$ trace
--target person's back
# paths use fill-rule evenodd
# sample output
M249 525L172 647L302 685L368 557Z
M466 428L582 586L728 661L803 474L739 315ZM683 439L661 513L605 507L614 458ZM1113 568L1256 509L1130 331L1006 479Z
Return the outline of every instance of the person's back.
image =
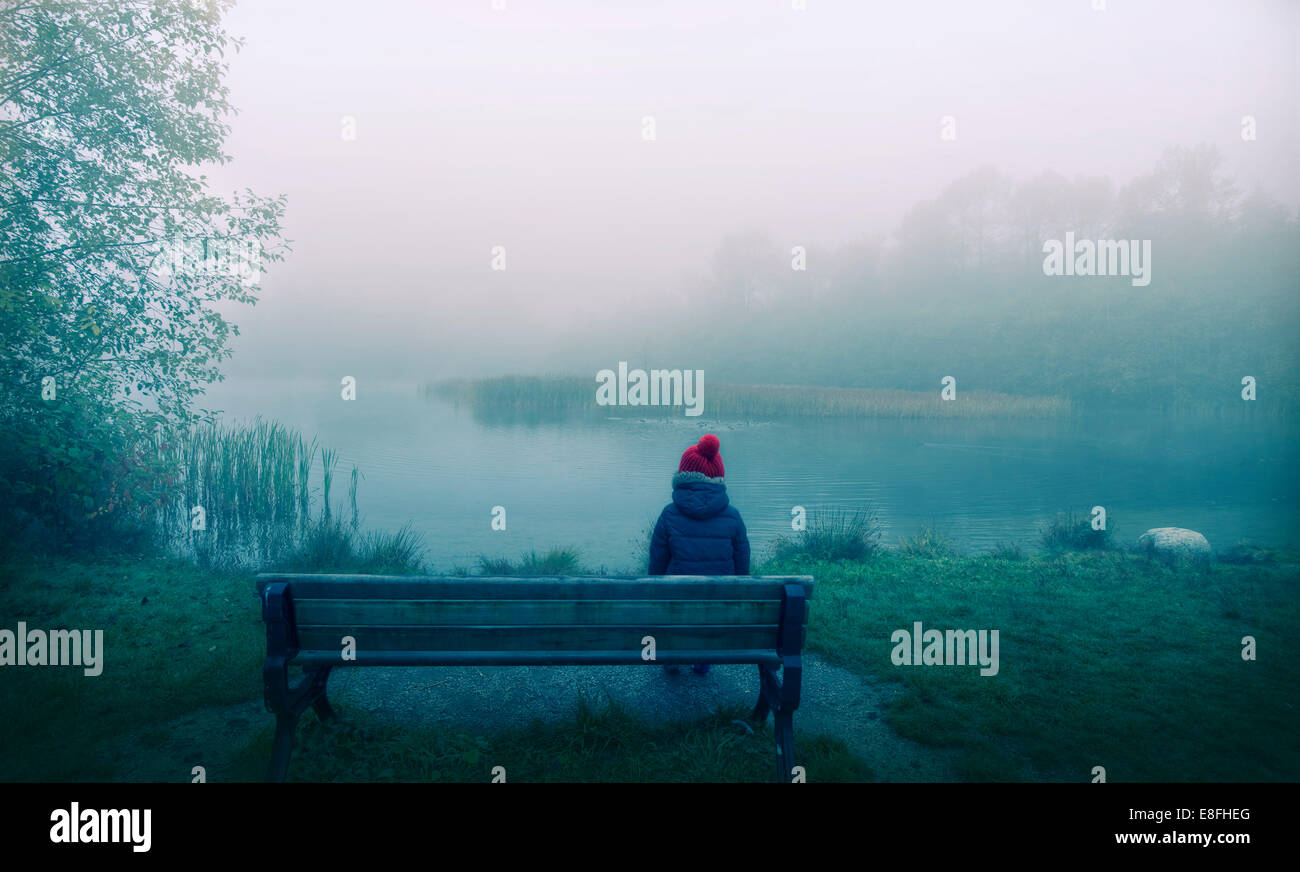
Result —
M653 532L649 552L648 575L748 575L750 570L750 547L745 526L738 510L730 504L724 481L725 470L719 452L720 442L714 434L707 434L683 453L678 471L673 477L673 501L662 510ZM707 665L699 664L694 668L701 673L708 671Z
M683 453L678 472L673 477L673 501L662 510L652 536L649 557L649 575L748 575L750 567L750 549L745 526L738 510L730 504L724 481L725 470L719 452L720 443L715 435L707 434Z

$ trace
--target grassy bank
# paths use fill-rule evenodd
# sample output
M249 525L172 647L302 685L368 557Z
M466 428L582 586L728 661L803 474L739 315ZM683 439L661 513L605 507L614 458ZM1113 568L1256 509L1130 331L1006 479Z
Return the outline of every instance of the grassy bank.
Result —
M77 560L45 558L0 565L0 627L14 628L20 619L33 628L103 628L105 651L103 675L87 678L79 668L0 668L0 781L191 780L191 765L204 764L211 781L257 781L265 778L274 719L261 710L261 671L265 636L251 573L230 574L175 561L110 558ZM509 781L770 781L774 764L771 726L751 732L732 722L747 713L740 708L706 715L693 722L650 726L626 709L571 700L573 717L554 723L530 722L531 712L519 711L519 727L491 732L396 725L382 712L355 711L345 695L336 699L342 722L337 729L322 728L310 712L301 720L291 776L295 780L486 782L494 765L505 765ZM805 734L799 736L802 763L821 780L870 780L871 772L836 740ZM211 749L222 742L231 745L223 765L213 765ZM206 753L200 753L197 736L207 736Z
M760 419L790 417L875 418L1047 418L1068 414L1071 404L1062 398L1021 396L985 391L958 391L955 401L942 401L937 384L934 391L912 391L791 385L715 384L705 381L703 414L710 418ZM640 406L618 407L597 406L595 399L596 383L594 377L558 376L510 376L480 379L455 379L425 384L425 394L468 406L476 414L486 418L559 419L576 416L614 414L681 415L681 406Z
M617 705L597 705L578 698L570 721L528 723L529 713L520 711L521 726L485 734L450 729L414 728L395 725L379 714L369 715L341 707L338 727L325 727L313 718L303 719L290 780L314 782L427 782L484 783L493 779L493 767L501 766L509 783L555 782L624 783L687 782L771 782L774 766L771 728L748 732L734 722L747 716L749 710L737 707L712 713L692 722L648 726L637 713ZM834 739L800 734L799 753L807 769L823 782L858 782L872 780L872 772ZM270 752L269 731L242 752L234 768L239 780L261 780Z
M1300 588L1294 553L1275 552L1267 563L1170 564L1112 551L1066 552L1009 560L990 557L912 556L878 548L862 559L829 561L787 556L755 571L813 574L817 582L808 646L824 659L902 691L885 712L886 723L904 737L957 756L960 774L972 780L1090 780L1093 766L1105 766L1110 781L1244 781L1300 778L1300 749L1295 740L1294 688L1300 683ZM149 749L167 744L175 723L215 718L233 745L229 763L209 780L259 780L269 756L271 717L260 710L263 629L250 575L201 570L185 563L109 558L93 560L39 559L0 567L0 626L103 628L107 650L103 676L91 679L72 669L0 669L0 777L4 780L109 780L138 774L121 737ZM400 726L379 712L354 711L345 695L339 701L344 725L328 731L305 715L292 773L299 780L489 780L492 765L506 765L510 781L768 780L771 769L770 727L750 736L731 722L741 711L718 713L688 724L649 726L628 710L577 705L570 720L490 732ZM920 620L927 629L999 629L1000 672L984 678L973 667L902 667L891 663L891 634ZM868 769L834 739L800 733L800 751L820 779L869 780ZM1243 661L1241 639L1257 639L1258 660ZM244 706L227 727L223 706ZM189 767L176 766L175 780L189 780Z
M808 572L818 579L808 644L823 657L878 682L900 682L904 691L885 716L899 734L923 744L958 751L960 771L972 780L1090 780L1092 766L1105 766L1109 781L1218 781L1297 780L1300 776L1300 747L1295 740L1295 688L1300 685L1300 574L1294 561L1272 565L1169 564L1133 554L1094 550L1007 560L987 556L912 558L885 551L866 561L808 562L788 560L766 566L764 572ZM1000 671L983 678L975 667L895 666L891 659L893 631L912 628L916 620L928 629L999 629ZM1244 636L1256 638L1258 660L1242 660Z
M182 562L106 558L95 560L35 559L0 567L0 626L12 630L21 619L31 628L103 629L104 637L103 674L89 678L76 668L6 667L0 670L0 777L6 780L98 780L115 778L119 769L113 746L116 737L168 721L205 706L217 706L255 699L260 695L265 633L250 577L200 569ZM188 772L177 774L177 780L188 780Z

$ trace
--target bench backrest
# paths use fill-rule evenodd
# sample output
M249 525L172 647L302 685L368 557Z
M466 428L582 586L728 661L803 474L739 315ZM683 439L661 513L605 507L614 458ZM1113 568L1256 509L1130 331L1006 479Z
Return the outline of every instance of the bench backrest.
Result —
M714 576L494 578L263 574L257 577L268 630L268 653L280 653L303 665L447 665L778 663L782 654L798 654L804 643L811 576ZM341 657L347 635L355 639L355 661ZM653 636L654 660L642 656Z

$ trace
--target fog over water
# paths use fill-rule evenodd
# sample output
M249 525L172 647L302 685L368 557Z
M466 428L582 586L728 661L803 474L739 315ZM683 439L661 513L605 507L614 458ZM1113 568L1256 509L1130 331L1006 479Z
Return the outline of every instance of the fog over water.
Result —
M707 428L722 433L731 490L762 547L789 528L790 505L878 508L891 542L934 522L968 549L1032 542L1057 511L1106 503L1125 542L1149 526L1194 526L1219 544L1292 540L1299 533L1294 452L1286 437L1300 399L1298 231L1297 6L1281 2L1220 3L942 2L919 4L740 2L442 4L310 2L242 3L227 22L247 43L230 65L232 163L211 170L213 184L288 195L285 229L294 251L262 280L258 306L225 308L243 332L207 405L238 421L261 415L300 427L366 476L358 494L367 525L389 530L410 520L424 537L435 565L473 564L478 554L576 544L592 562L621 567L668 494L666 481L682 449ZM647 420L631 409L605 421L510 422L422 396L421 384L451 377L566 373L587 379L620 363L706 372L705 416ZM839 421L819 416L720 418L708 408L709 385L748 382L934 391L949 377L959 389L1059 399L1073 410L1055 420ZM1073 240L1132 240L1133 269L1101 278L1076 275ZM491 535L482 512L507 501L515 514L509 543ZM1045 276L1044 244L1066 247L1069 270ZM356 378L358 402L339 402L340 378ZM1242 403L1242 377L1258 381L1260 402Z
M247 39L227 77L237 115L226 147L236 160L208 173L218 191L239 186L289 196L286 229L295 253L265 278L258 307L231 309L243 331L229 373L316 375L337 370L408 377L597 367L642 351L707 298L717 249L731 233L766 232L782 260L795 244L809 247L814 276L832 251L874 239L888 250L908 209L984 165L1022 182L1048 169L1066 176L1108 176L1118 188L1153 167L1165 148L1209 143L1221 149L1225 171L1245 193L1259 186L1292 209L1300 202L1297 168L1297 6L1282 2L1190 2L1058 2L859 3L810 0L801 12L788 2L536 3L440 3L262 0L240 4L227 16L230 31ZM877 299L866 283L850 290L880 309L912 314L907 300ZM491 249L501 244L509 256L505 272L490 269ZM1242 116L1257 118L1257 139L1242 141ZM643 117L655 119L655 141L642 140ZM941 139L943 117L955 118L955 139ZM341 136L344 117L355 119L355 140ZM578 349L568 337L575 326L585 331Z

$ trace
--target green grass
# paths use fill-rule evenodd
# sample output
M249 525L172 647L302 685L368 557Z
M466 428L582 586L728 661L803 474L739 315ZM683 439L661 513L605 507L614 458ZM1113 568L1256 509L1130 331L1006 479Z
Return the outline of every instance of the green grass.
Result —
M1069 401L1058 397L1031 397L984 391L961 392L955 401L942 401L939 391L916 391L808 386L711 383L705 380L703 413L712 418L760 419L793 417L887 418L1050 418L1070 413ZM559 375L451 379L424 385L424 393L470 407L478 418L489 420L536 422L559 420L581 415L634 414L642 416L682 414L680 406L597 407L594 394L598 383L591 377Z
M525 725L481 735L448 728L409 728L340 707L338 723L326 727L313 717L304 717L290 771L290 781L329 782L433 782L484 783L492 780L494 767L504 767L506 782L770 782L776 776L771 723L754 731L737 724L748 712L738 707L715 712L697 720L650 726L626 707L608 702L600 706L580 698L570 719L546 724L537 719ZM822 737L800 735L798 749L809 782L872 781L872 772L839 742ZM262 779L269 756L272 732L268 727L238 760L235 774L241 781Z
M1235 565L1273 565L1286 560L1286 554L1273 549L1262 548L1246 542L1239 542L1233 545L1215 552L1214 559L1223 563Z
M958 752L962 776L975 780L1088 780L1093 765L1106 766L1109 781L1243 781L1300 779L1300 746L1295 739L1295 688L1300 685L1300 588L1295 560L1271 566L1212 563L1166 565L1139 555L1092 551L1007 560L995 556L918 558L887 552L868 562L777 562L763 567L764 572L810 573L817 579L808 642L822 657L878 682L898 682L904 692L886 713L887 723L905 738ZM929 629L999 629L1000 673L982 678L976 668L894 666L890 634L919 620ZM1256 662L1242 661L1242 637L1255 636L1260 654Z
M231 575L181 562L119 558L84 560L32 558L0 568L0 625L12 630L21 619L31 628L103 629L104 633L103 674L87 678L80 669L45 667L3 667L0 677L0 777L4 780L99 780L112 778L117 769L110 747L115 739L131 731L164 722L203 706L229 704L257 698L261 692L261 664L265 650L265 634L251 575Z
M961 777L973 780L1090 780L1092 766L1105 765L1109 781L1243 781L1300 779L1300 747L1295 738L1295 688L1300 685L1300 576L1295 552L1274 551L1245 562L1166 563L1130 553L1091 551L1039 555L913 556L885 549L864 560L772 562L756 572L812 574L816 579L808 642L823 659L900 690L885 714L886 723L905 738L955 754ZM102 628L105 632L105 674L96 678L56 668L0 668L0 780L111 780L131 771L120 742L129 735L143 749L162 745L176 719L204 719L208 707L259 702L264 634L250 573L229 574L181 563L137 558L31 559L0 567L0 626ZM683 725L649 726L624 709L584 704L570 720L487 733L397 726L378 713L352 712L343 697L341 727L320 728L312 714L304 716L291 774L298 779L487 781L494 765L506 766L508 781L768 780L772 767L770 726L751 736L731 721L743 712L720 712ZM1001 667L998 676L982 677L971 667L899 667L891 663L891 633L918 620L931 629L998 629ZM799 732L799 749L812 781L869 779L872 775L839 742ZM269 754L270 718L237 727L234 771L210 774L215 780L261 779ZM1258 661L1241 660L1241 638L1256 637Z
M140 769L128 756L148 755L208 718L208 733L228 731L220 706L260 702L265 635L251 573L228 574L176 561L108 556L94 559L32 558L0 566L0 625L12 629L19 619L33 627L104 629L104 673L88 678L77 668L0 668L0 781L96 781L121 779ZM692 722L649 726L623 707L579 704L570 720L477 734L446 728L411 728L384 721L384 715L352 711L343 697L339 726L324 728L309 711L301 720L291 772L293 780L488 782L493 765L506 766L508 781L769 781L776 765L770 723L753 734L732 722L745 714L739 709L710 714ZM800 733L800 761L812 781L869 780L873 774L838 741ZM273 718L260 712L243 736L234 736L231 767L208 773L213 781L263 780L269 758ZM168 769L171 780L189 780L189 763ZM530 555L521 565L543 565L551 555ZM180 719L189 726L168 727Z
M1025 559L1026 555L1021 546L1016 542L999 542L988 552L988 556L993 559L1011 561L1019 561Z

